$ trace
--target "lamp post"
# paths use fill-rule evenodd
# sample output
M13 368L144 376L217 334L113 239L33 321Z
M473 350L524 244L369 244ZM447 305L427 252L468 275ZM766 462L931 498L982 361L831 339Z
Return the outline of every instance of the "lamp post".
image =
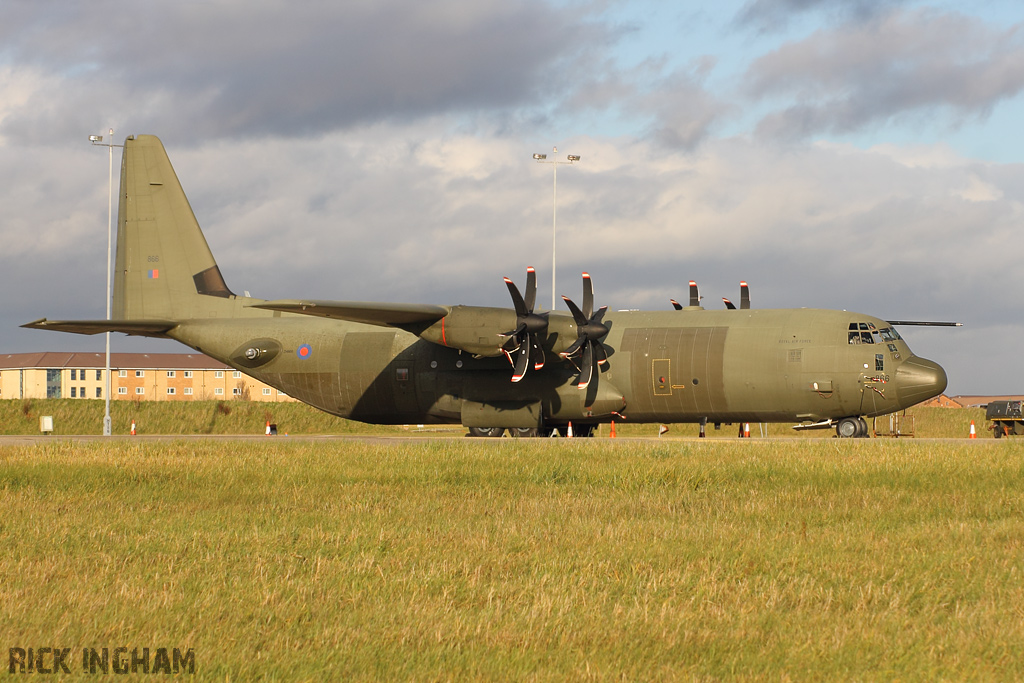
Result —
M556 304L556 234L557 212L557 166L564 164L570 165L580 160L580 155L567 155L567 161L551 160L547 160L547 154L534 153L532 158L538 163L546 163L552 165L553 173L553 203L552 236L552 298L551 311L555 310ZM553 154L557 153L557 147L553 147Z
M113 147L123 147L123 145L113 145L113 128L108 131L109 142L104 143L102 135L90 135L89 140L93 146L104 146L108 148L109 156L108 189L108 222L107 245L106 287L106 320L111 321L111 306L112 296L111 287L112 259L111 255L112 245L112 163ZM106 340L105 359L105 412L103 424L103 435L108 437L112 435L110 408L111 378L110 355L110 330L105 333Z

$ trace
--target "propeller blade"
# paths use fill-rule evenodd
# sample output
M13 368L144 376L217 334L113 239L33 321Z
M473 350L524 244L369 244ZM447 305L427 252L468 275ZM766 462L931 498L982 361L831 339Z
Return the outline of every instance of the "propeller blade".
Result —
M500 336L509 337L516 337L526 330L526 324L527 323L523 322L518 325L516 329L512 331L504 333L500 333L499 337Z
M583 271L582 275L583 279L583 300L582 311L585 318L590 318L593 311L593 303L594 299L592 282L589 273Z
M513 303L517 317L522 318L526 317L530 311L525 302L517 287L511 279L506 276L504 279L513 301Z
M522 344L516 354L516 358L514 372L511 381L515 383L523 379L526 373L528 367L530 354L530 344Z
M570 310L574 318L574 321L578 328L583 327L587 324L588 318L576 305L572 300L567 297L563 296L563 299Z
M727 298L723 297L723 301L725 305L728 310L736 310L736 306Z
M689 283L689 289L690 293L689 298L690 299L689 304L692 307L696 307L700 305L700 299L698 289L696 282L691 280Z
M607 306L602 306L595 314L590 317L589 323L594 324L600 325L607 310ZM607 333L607 330L604 332Z
M568 349L560 354L563 358L569 357L575 354L586 341L586 336L579 336Z
M525 306L528 311L532 313L534 311L537 289L537 285L535 269L532 267L527 267L527 277L525 299Z
M581 365L581 371L578 383L578 388L585 389L590 383L593 373L594 362L593 359L593 352L594 342L588 342L584 348L583 357Z
M534 344L533 347L533 354L534 370L539 370L543 368L545 364L545 355L543 349L540 345Z
M599 366L605 365L607 362L607 353L603 344L595 342L595 357L596 361Z
M675 310L681 310L684 308L683 307L680 303L673 299L670 299L670 301L673 306Z
M750 308L750 302L749 289L747 284L745 281L741 281L740 285L741 291L741 299L740 308L745 310Z

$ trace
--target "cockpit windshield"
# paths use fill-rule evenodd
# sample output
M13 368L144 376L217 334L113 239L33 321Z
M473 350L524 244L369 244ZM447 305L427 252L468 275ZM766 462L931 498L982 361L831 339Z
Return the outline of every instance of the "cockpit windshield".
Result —
M902 339L895 329L890 327L879 329L871 322L851 322L849 326L848 339L850 344L876 344L893 342Z

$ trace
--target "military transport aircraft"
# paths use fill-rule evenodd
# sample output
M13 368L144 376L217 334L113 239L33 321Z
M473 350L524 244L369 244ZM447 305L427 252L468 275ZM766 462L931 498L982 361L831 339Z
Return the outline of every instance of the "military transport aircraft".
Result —
M948 380L940 365L914 355L890 322L855 312L806 309L752 310L744 285L741 309L703 310L693 285L690 305L681 310L608 312L605 306L595 309L592 282L584 272L582 306L565 297L568 312L536 310L536 273L528 269L524 293L506 277L513 308L311 300L264 300L236 295L227 287L161 143L155 136L130 136L125 142L121 173L112 320L34 321L24 327L88 334L110 331L177 340L328 413L373 424L461 423L477 436L548 435L572 423L576 435L589 434L596 425L614 420L656 423L791 422L802 428L834 428L840 437L867 436L866 417L896 412L942 393Z

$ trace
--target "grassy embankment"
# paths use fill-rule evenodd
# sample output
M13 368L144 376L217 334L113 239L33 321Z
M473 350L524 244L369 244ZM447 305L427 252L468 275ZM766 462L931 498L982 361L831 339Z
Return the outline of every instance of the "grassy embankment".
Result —
M114 434L127 434L134 418L138 434L262 434L267 421L277 424L281 434L408 434L409 428L368 425L337 418L300 403L266 403L242 401L166 401L132 402L114 401L111 407ZM65 399L0 401L0 434L39 434L39 415L54 416L54 434L101 434L104 408L102 401ZM917 436L937 438L966 438L973 419L978 438L992 438L992 432L986 429L983 409L916 408L908 412L911 419L904 418L904 432L912 430ZM830 437L834 430L794 432L789 424L763 425L764 434L773 437ZM657 436L658 424L634 425L627 422L616 423L618 436ZM708 438L737 438L738 425L723 425L719 431L708 425L706 431ZM696 424L671 425L667 437L696 436L699 430ZM460 435L466 432L461 426L427 426L428 430ZM762 425L751 424L751 435L755 438L762 436ZM878 419L879 430L889 431L889 419L885 417ZM609 426L603 425L597 436L609 436Z
M774 680L1016 680L1024 670L1024 442L804 441L711 443L538 440L454 440L381 446L342 442L305 443L272 438L255 442L67 443L0 448L0 593L7 646L193 648L199 680L434 680L438 679L541 680L763 679Z

